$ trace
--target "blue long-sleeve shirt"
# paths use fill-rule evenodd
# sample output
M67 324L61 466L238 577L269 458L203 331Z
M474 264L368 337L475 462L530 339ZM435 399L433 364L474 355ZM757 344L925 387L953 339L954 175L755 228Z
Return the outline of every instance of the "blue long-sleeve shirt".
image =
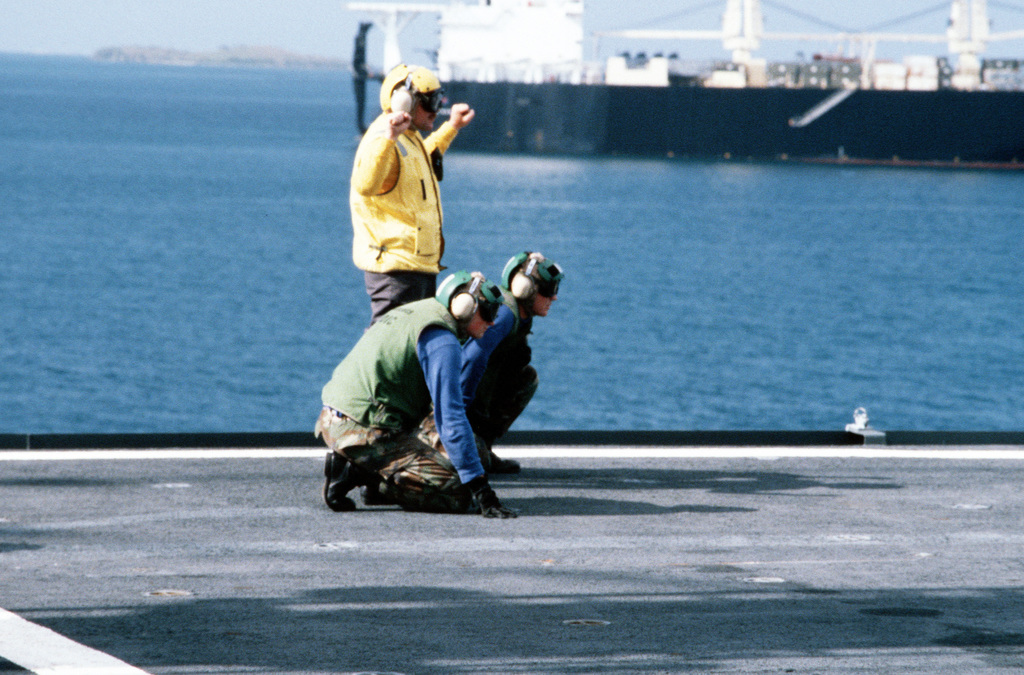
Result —
M424 374L434 407L435 421L440 438L463 484L485 473L479 457L473 433L466 415L460 377L463 364L462 348L457 338L451 331L438 327L428 327L420 336L417 342L417 356Z
M504 304L499 307L494 323L480 339L473 338L468 340L462 348L461 384L463 395L464 406L470 406L475 396L477 388L485 372L490 356L501 342L511 333L515 326L515 318L510 308Z

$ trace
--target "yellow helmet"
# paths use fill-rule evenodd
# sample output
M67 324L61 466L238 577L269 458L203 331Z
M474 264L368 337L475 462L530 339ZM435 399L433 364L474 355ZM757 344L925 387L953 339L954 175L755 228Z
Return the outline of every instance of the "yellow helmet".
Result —
M383 80L380 91L380 103L384 112L393 112L392 97L396 95L396 89L400 100L404 100L410 103L418 99L423 107L432 112L437 112L440 108L443 101L443 94L440 81L433 72L423 67L400 64L391 70ZM405 92L408 96L402 97L400 92ZM410 106L406 112L412 111Z

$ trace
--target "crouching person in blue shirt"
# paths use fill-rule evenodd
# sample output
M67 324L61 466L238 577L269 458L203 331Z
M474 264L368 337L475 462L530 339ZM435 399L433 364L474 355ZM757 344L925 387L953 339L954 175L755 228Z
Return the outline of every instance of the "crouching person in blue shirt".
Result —
M538 373L531 364L532 353L526 337L532 332L534 317L546 316L557 297L564 272L559 265L539 252L523 251L513 256L506 264L501 277L502 304L496 316L494 326L482 336L467 340L463 347L462 387L468 418L477 437L485 468L490 473L518 473L521 469L517 461L496 457L491 448L495 441L505 433L531 400L538 387Z
M472 510L492 518L516 517L516 512L502 505L487 479L465 410L460 379L462 364L461 339L482 337L494 321L502 297L499 289L479 273L458 272L443 280L435 297L394 308L370 327L336 369L322 392L323 408L314 430L331 449L325 461L324 501L334 511L352 511L356 505L346 494L361 485L407 510L462 513ZM418 427L432 409L441 443L433 446L424 440Z

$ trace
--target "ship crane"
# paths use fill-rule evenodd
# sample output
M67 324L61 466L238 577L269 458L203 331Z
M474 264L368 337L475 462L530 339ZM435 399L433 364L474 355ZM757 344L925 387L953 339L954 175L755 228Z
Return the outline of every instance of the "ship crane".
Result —
M446 5L437 4L350 2L345 4L348 10L365 12L375 17L374 23L380 26L384 32L383 55L383 71L387 72L402 62L401 51L398 40L400 34L417 15L421 13L441 14L445 10Z
M760 0L727 0L720 30L659 30L644 29L608 31L596 32L596 37L615 37L631 39L676 40L704 40L721 41L724 48L732 52L733 63L746 67L752 63L752 53L760 47L761 40L765 37L763 29L763 20L760 8Z
M376 19L371 23L361 23L352 62L353 68L353 83L356 101L356 124L361 134L368 128L364 120L366 93L366 82L369 77L365 64L366 54L366 34L372 25L379 25L384 31L383 58L383 72L378 77L383 79L383 75L402 62L402 58L399 43L399 35L419 13L442 13L444 5L401 3L387 3L353 2L346 5L349 10L367 12Z
M966 0L954 0L952 4L950 23L947 31L950 52L958 55L957 71L953 80L953 87L963 89L975 89L980 83L981 64L979 54L984 50L989 28L986 0L971 0L969 9Z

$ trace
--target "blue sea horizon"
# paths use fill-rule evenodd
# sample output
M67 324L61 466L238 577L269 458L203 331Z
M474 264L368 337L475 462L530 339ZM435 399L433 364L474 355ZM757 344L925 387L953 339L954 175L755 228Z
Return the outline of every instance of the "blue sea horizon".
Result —
M541 388L514 429L838 430L851 421L854 408L867 407L874 426L890 430L1024 430L1024 324L1020 310L1024 289L1024 172L851 167L766 163L509 156L460 152L455 139L442 183L447 266L497 276L508 257L522 249L542 250L568 271L559 299L531 338ZM294 431L313 428L321 388L368 323L370 305L350 256L348 181L357 134L349 75L340 72L174 67L99 63L84 58L0 56L0 222L4 265L0 275L0 433L74 433Z

